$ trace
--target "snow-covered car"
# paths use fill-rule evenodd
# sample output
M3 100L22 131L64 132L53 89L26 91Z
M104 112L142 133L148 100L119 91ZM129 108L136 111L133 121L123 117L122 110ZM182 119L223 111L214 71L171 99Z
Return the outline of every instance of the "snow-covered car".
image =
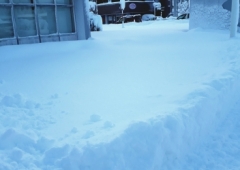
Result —
M155 15L151 14L146 14L142 15L142 21L147 21L156 20L157 18Z

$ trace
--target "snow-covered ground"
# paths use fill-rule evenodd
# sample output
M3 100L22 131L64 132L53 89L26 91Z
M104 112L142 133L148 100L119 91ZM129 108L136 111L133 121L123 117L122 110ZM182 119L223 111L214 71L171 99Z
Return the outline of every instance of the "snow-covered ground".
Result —
M92 32L92 39L85 41L75 41L0 47L0 170L148 170L240 170L240 67L240 36L230 40L228 31L205 30L197 29L188 31L188 20L179 21L173 19L124 24L124 28L120 25L104 25L102 32Z

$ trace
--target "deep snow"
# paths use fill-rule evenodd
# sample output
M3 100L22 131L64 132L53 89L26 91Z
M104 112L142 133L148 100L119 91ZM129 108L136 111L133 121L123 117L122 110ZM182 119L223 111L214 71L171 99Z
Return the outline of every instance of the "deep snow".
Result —
M139 23L127 23L123 29L121 25L104 25L102 32L92 32L92 38L86 41L76 41L0 47L0 170L33 169L40 170L136 170L183 169L225 170L234 169L239 170L240 164L240 152L239 111L240 63L239 59L240 53L239 35L233 39L229 39L229 31L204 30L200 29L188 30L188 20L178 21L173 19L161 20Z

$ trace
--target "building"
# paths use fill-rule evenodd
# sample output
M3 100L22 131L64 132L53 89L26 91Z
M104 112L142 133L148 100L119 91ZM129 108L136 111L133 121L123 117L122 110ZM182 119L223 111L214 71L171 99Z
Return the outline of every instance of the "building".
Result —
M190 11L191 11L190 20L190 29L196 28L198 27L210 29L229 29L230 25L231 9L231 5L232 1L230 0L191 0ZM240 22L239 21L238 27L240 26Z
M172 1L170 0L126 0L125 8L123 12L125 16L126 15L130 15L141 14L139 15L148 14L155 14L159 16L161 15L163 18L167 17L171 11L171 5ZM122 10L120 8L120 0L97 0L98 14L102 16L103 22L105 24L114 23L120 18L122 14ZM160 2L161 4L161 8L159 9L154 7L154 2Z
M87 39L91 36L90 35L87 2L86 0L0 0L0 45L11 45L31 43L37 43L53 41L78 40Z

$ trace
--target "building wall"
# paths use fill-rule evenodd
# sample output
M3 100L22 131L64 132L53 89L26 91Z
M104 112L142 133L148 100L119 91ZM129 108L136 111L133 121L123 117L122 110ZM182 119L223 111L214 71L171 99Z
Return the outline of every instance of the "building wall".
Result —
M0 45L10 45L30 43L38 43L52 41L60 41L71 40L86 39L90 37L89 20L87 19L86 10L84 9L86 0L0 0Z
M190 29L199 27L203 28L214 29L229 29L230 25L230 20L231 0L191 0L190 3Z
M130 15L141 14L139 15L148 14L157 14L155 15L159 16L161 15L164 19L168 16L171 11L171 0L126 0L125 8L124 9L123 14L126 15ZM103 22L104 24L113 23L117 21L122 15L122 11L120 7L120 0L109 0L111 1L105 0L99 0L97 1L98 5L98 14L102 16ZM160 9L154 8L153 3L155 2L160 2L162 8Z

